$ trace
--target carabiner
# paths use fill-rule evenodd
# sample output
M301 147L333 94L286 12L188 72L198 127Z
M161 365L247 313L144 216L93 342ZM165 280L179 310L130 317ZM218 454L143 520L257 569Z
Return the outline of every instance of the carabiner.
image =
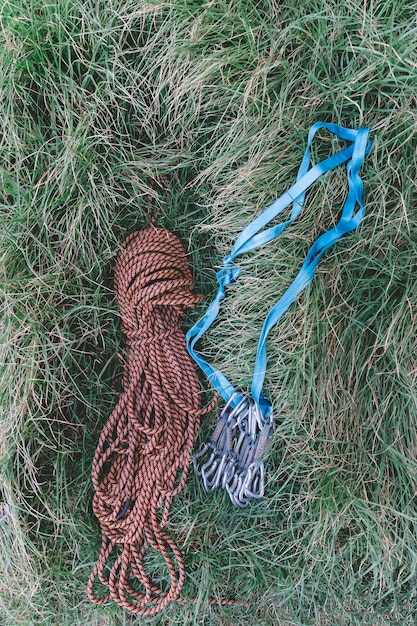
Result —
M265 489L264 488L264 482L265 472L264 463L259 461L252 464L248 469L247 475L244 482L242 486L242 495L250 500L253 499L258 499L263 497Z
M238 466L238 459L235 453L232 451L228 456L228 460L227 464L224 469L222 481L221 486L224 489L230 488L230 482L237 480Z
M202 468L208 463L212 462L216 453L217 448L212 440L205 443L200 451L193 456L193 462L195 471L197 475L202 476ZM208 450L211 450L209 459L205 461L202 461L199 469L198 461L202 456L206 454Z
M223 454L222 456L218 458L215 462L214 467L208 468L208 472L203 469L202 475L205 489L209 493L213 492L217 488L219 487L221 481L223 468L227 460L227 455Z

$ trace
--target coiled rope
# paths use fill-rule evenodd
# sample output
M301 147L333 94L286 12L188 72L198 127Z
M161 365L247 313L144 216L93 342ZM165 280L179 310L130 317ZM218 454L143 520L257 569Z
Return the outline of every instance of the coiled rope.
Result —
M193 307L201 298L192 294L193 282L183 246L175 235L165 229L150 226L145 230L135 232L126 239L116 262L114 286L129 350L123 373L123 392L100 436L93 462L92 476L94 488L93 509L102 529L102 549L88 583L88 593L91 600L100 604L112 598L123 608L140 615L150 615L158 612L170 602L179 598L185 575L184 565L179 549L165 529L172 497L180 492L185 482L201 415L200 387L193 362L188 354L180 324L187 308ZM169 574L170 584L163 588L146 572L144 560L153 550L162 555ZM105 596L97 595L94 589L96 578L107 588Z

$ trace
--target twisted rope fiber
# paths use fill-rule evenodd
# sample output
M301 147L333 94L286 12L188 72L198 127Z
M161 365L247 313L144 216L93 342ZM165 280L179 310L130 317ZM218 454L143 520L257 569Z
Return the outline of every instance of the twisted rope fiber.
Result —
M102 549L88 583L88 593L91 600L100 604L112 598L123 608L140 615L150 615L158 612L170 602L178 599L186 576L180 551L165 529L172 497L181 491L186 480L192 449L200 423L200 415L210 409L201 410L200 389L194 364L188 354L180 324L186 309L195 305L201 297L192 293L193 282L183 246L175 235L164 229L151 226L144 230L133 233L125 240L116 262L114 288L119 305L123 331L126 336L129 349L123 372L123 393L101 433L93 462L92 477L94 488L93 509L102 529ZM147 554L151 557L152 550L162 554L170 580L168 591L157 585L146 572L144 561ZM93 588L96 578L107 588L106 596L97 596Z

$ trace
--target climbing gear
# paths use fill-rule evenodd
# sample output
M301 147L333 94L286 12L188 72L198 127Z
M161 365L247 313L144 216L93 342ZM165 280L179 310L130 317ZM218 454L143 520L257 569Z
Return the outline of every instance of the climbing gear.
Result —
M170 602L179 598L185 575L184 564L178 547L164 528L167 522L172 497L181 491L185 482L201 414L210 408L202 410L200 404L201 393L195 367L186 350L185 339L180 327L186 309L195 306L201 297L192 293L193 283L185 252L178 238L169 231L151 225L147 229L133 233L126 240L116 262L114 286L129 350L123 373L123 392L100 436L93 462L92 475L94 487L93 509L102 529L102 546L98 561L91 574L88 585L88 593L91 600L100 604L112 598L123 608L140 615L150 615L158 612ZM144 559L153 550L162 555L168 571L170 582L169 588L159 587L145 569ZM107 589L105 596L97 596L93 588L97 577Z
M194 457L194 464L197 474L201 475L206 491L210 493L218 487L226 489L234 505L245 508L252 498L261 498L264 493L264 466L263 459L267 454L272 441L271 436L273 425L271 418L264 419L256 404L249 402L247 398L243 397L235 408L230 407L236 395L233 395L221 413L219 421L211 438ZM235 436L237 441L232 443Z
M186 339L189 353L209 379L215 389L226 402L211 438L195 456L194 461L196 472L202 476L206 491L211 492L220 487L226 490L234 505L244 508L254 499L261 498L264 493L265 461L269 452L274 433L273 407L263 394L263 387L266 371L266 341L269 333L302 290L312 281L317 267L324 253L345 234L357 228L364 216L363 186L359 171L365 157L370 152L369 129L365 128L354 130L319 121L310 128L306 150L294 184L241 232L228 255L223 260L223 266L217 274L219 286L215 297L200 320L187 332ZM339 222L327 232L323 234L313 243L297 276L279 300L270 310L263 324L258 344L251 388L251 398L237 391L222 372L203 358L195 349L195 345L217 318L221 302L226 297L226 288L237 280L242 270L235 262L236 257L267 244L278 236L300 215L308 188L322 175L345 162L349 189ZM316 133L321 129L325 129L340 139L350 143L347 147L311 167L310 148ZM263 228L291 204L292 208L289 219L266 229Z

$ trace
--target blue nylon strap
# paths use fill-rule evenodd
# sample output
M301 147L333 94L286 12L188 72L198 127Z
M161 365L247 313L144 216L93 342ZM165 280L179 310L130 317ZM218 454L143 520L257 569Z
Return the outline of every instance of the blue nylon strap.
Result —
M231 263L236 256L254 249L277 237L282 231L296 219L301 212L307 190L321 175L346 161L352 157L354 146L350 146L334 155L317 164L309 170L310 160L310 148L316 133L320 128L325 128L340 138L353 142L357 137L357 132L330 124L319 122L312 126L309 133L307 146L297 177L296 183L244 229L233 246L230 255L224 259L225 264ZM255 234L291 204L293 202L293 210L288 220L257 235Z
M204 316L187 332L186 337L187 347L190 354L209 379L216 390L227 403L235 393L237 399L233 402L233 406L237 405L242 396L238 394L232 385L222 373L215 367L208 362L197 352L194 349L195 344L212 324L218 314L221 302L226 294L225 287L235 281L242 271L237 267L232 268L228 267L221 270L217 273L217 279L219 283L219 287L215 297L209 306Z
M280 299L271 309L264 322L259 341L251 390L252 396L265 417L269 415L271 408L269 401L261 394L266 371L266 340L269 333L297 296L313 279L317 266L325 252L345 234L356 228L364 217L363 194L363 186L359 173L360 168L372 145L368 139L369 129L361 128L357 131L326 123L318 122L312 126L309 132L307 147L294 184L279 198L245 228L236 240L229 255L223 260L224 266L217 274L219 286L217 294L204 315L188 332L186 337L189 353L205 373L219 394L234 407L240 402L243 396L237 393L233 386L219 370L208 362L194 349L197 342L212 324L218 315L221 302L226 295L226 287L235 281L241 273L241 268L232 265L236 256L255 249L274 239L290 225L299 215L302 209L307 190L320 176L347 161L346 169L348 178L349 190L340 219L336 226L320 236L313 244L296 278ZM323 128L352 144L310 168L310 148L317 131ZM291 216L286 221L262 231L265 226L291 204L292 206Z

